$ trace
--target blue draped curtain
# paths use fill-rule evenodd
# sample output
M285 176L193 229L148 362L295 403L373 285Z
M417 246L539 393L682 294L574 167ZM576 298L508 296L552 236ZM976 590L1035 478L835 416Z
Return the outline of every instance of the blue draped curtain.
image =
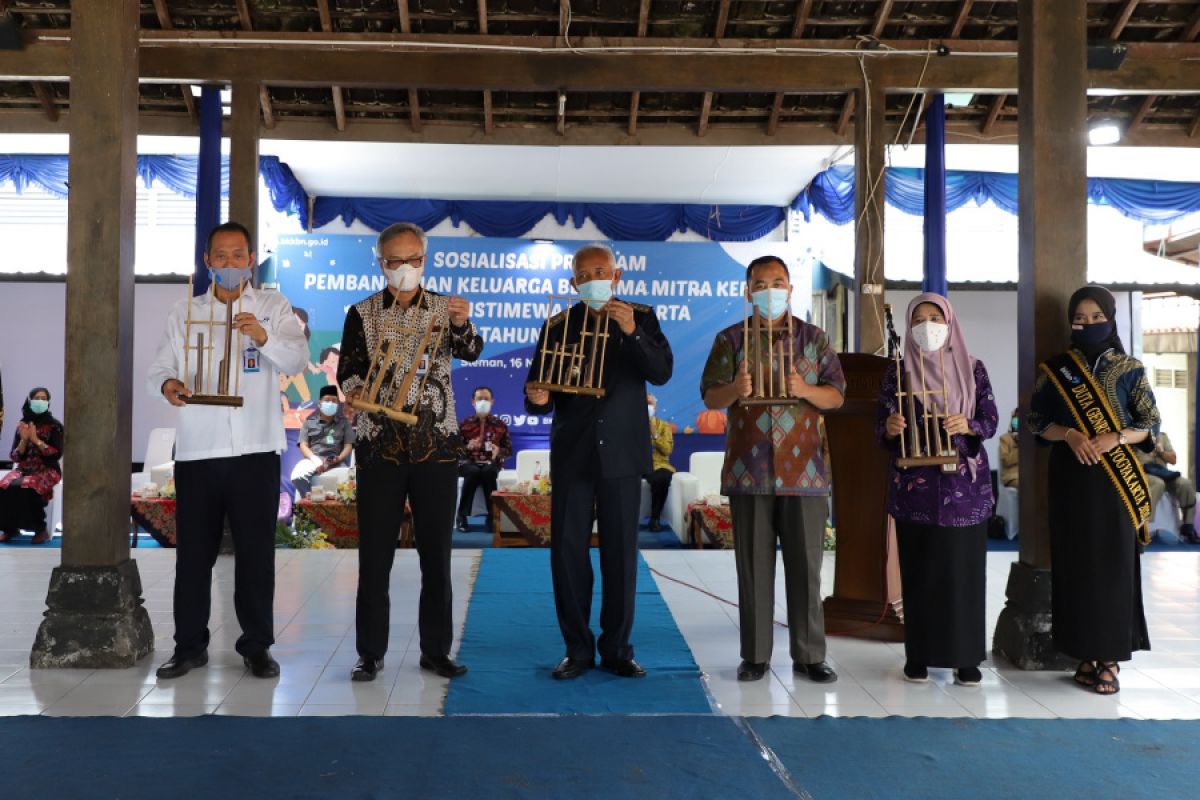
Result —
M1091 203L1110 206L1129 218L1148 223L1169 222L1200 210L1200 183L1104 178L1088 178L1088 198ZM803 213L808 220L814 211L838 224L848 224L854 220L854 167L840 165L832 167L817 175L812 182L792 203L792 209ZM1008 213L1017 214L1017 174L968 171L946 171L946 208L947 214L970 203L984 204L989 201ZM885 183L885 197L888 204L906 213L919 216L924 213L924 170L915 168L887 168Z

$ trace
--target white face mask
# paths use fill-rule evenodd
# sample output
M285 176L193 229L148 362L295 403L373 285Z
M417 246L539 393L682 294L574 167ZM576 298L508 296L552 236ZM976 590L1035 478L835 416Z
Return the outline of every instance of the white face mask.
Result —
M485 400L478 400L473 404L478 414L485 415L490 412L492 405L491 401Z
M654 405L647 405L649 417L655 417L656 408Z
M919 349L925 352L936 352L944 346L948 338L949 328L947 324L930 321L926 321L912 327L911 334L913 340Z
M395 269L383 268L392 287L400 291L406 292L415 290L420 284L424 269L405 265Z

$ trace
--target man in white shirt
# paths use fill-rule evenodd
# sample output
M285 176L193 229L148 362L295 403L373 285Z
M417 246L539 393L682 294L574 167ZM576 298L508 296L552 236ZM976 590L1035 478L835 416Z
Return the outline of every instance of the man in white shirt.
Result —
M280 454L286 445L279 395L279 376L298 373L308 365L308 344L286 298L276 292L254 290L249 283L255 261L249 230L236 222L227 222L212 229L204 257L214 283L214 292L191 299L192 319L225 319L226 304L235 303L229 390L244 399L242 407L187 404L194 390L215 391L215 368L212 387L194 387L185 371L198 369L195 349L184 359L188 300L179 301L168 316L167 331L148 373L147 390L180 409L176 436L175 481L177 492L177 566L174 594L175 652L156 672L159 679L177 678L207 663L212 576L227 515L236 553L234 606L242 631L235 648L255 677L270 678L279 675L279 666L268 652L273 640L274 538L279 496ZM212 353L224 353L224 327L202 328Z

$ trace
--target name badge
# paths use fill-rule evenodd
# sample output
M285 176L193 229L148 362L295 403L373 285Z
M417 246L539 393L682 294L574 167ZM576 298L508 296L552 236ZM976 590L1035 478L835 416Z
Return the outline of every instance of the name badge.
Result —
M256 373L260 372L260 357L258 349L252 344L244 349L243 354L243 373Z

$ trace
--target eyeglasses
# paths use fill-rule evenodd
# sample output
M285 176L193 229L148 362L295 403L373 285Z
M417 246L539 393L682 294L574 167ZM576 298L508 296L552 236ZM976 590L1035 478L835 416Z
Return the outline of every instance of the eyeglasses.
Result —
M425 254L403 258L399 258L379 257L379 261L382 266L387 269L396 269L402 266L410 266L416 268L422 268L425 258Z

